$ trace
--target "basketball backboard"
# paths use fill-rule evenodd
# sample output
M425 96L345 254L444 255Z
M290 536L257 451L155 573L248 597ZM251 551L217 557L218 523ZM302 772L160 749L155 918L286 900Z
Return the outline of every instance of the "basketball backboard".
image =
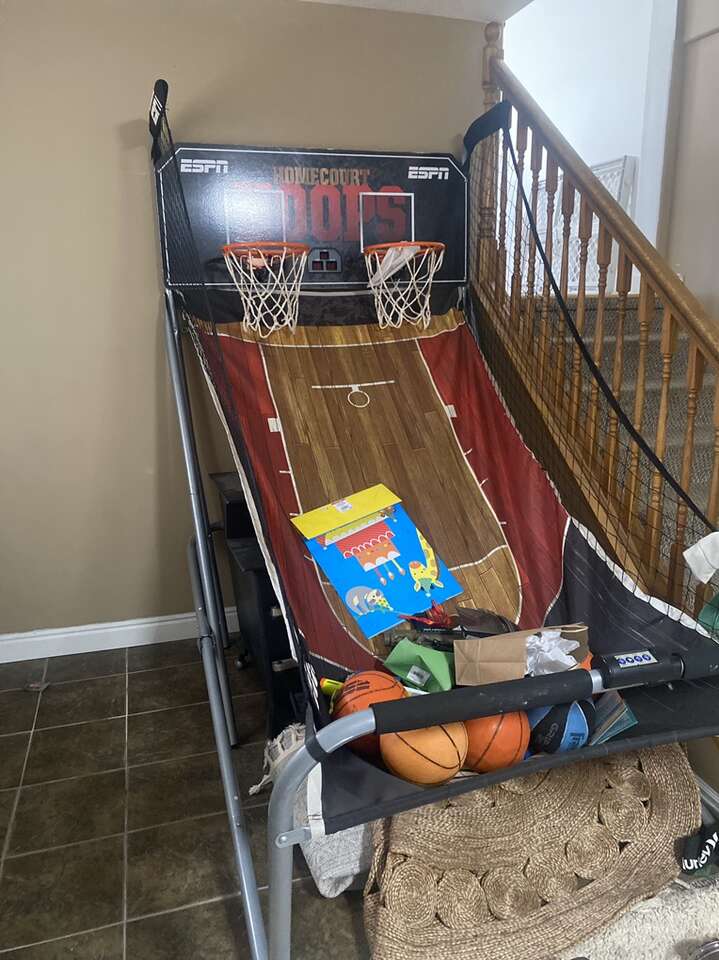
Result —
M362 250L365 246L399 240L435 240L447 245L444 262L434 284L457 285L466 283L467 241L467 182L464 173L451 155L265 149L180 143L175 151L193 232L202 263L218 260L224 243L269 240L306 243L311 247L302 289L337 291L366 288L367 276ZM182 273L185 260L172 249L171 235L163 231L163 250L166 280L170 286L182 286L193 281ZM161 224L166 222L164 180L174 174L172 157L165 157L156 165ZM211 286L231 286L229 275L224 283L215 269L207 279Z

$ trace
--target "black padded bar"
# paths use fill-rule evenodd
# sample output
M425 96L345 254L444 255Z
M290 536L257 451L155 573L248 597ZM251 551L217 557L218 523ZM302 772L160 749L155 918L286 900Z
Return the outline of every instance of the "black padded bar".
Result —
M509 129L511 122L511 105L509 101L505 100L498 103L488 111L473 121L465 134L463 141L468 160L478 143L502 129Z
M537 677L527 678L452 690L447 692L415 696L400 700L375 704L372 708L375 715L377 733L381 734L416 729L438 724L460 721L542 706L565 703L590 697L592 693L592 679L588 671L579 669Z
M642 661L643 656L654 656L648 650L616 656L596 657L592 665L599 669L605 687L621 689L636 686L649 686L681 680L684 672L684 667L681 657L677 654L647 662ZM631 666L632 659L636 660L636 664Z
M701 636L688 650L680 651L684 667L684 679L691 680L705 678L719 678L719 643Z
M168 93L168 83L163 79L158 79L155 83L149 113L149 129L152 139L151 157L155 164L159 158L160 152L159 142L162 129L162 122L165 112Z

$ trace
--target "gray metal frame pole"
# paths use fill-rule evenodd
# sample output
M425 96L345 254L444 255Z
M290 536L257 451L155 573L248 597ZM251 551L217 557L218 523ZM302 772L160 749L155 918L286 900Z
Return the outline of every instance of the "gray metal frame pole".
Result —
M192 425L192 420L182 346L181 333L176 314L172 292L165 287L166 310L170 317L175 348L178 356L178 365L180 396L187 411L190 430L189 434L190 452L199 488L200 495L197 502L203 522L202 527L209 543L215 527L209 522L209 515L202 485L199 463ZM219 578L214 552L210 550L208 566L212 588L210 595L210 603L214 602L213 616L210 620L211 625L216 620L217 635L225 648L229 647L229 639Z
M193 537L187 546L190 557L190 578L200 634L200 649L202 657L225 802L228 816L236 867L239 879L247 932L253 960L267 960L267 941L257 888L252 855L243 815L240 792L232 759L232 753L226 726L220 682L216 659L216 644L213 640L207 619Z
M269 914L270 960L290 960L291 949L293 846L298 840L290 836L294 825L293 817L294 803L297 791L318 761L310 755L307 747L303 745L287 762L276 782L270 798L268 817L269 877ZM365 710L330 723L316 734L315 740L325 753L331 753L348 743L375 730L375 719L372 710Z
M253 960L267 960L267 943L256 880L252 855L242 808L239 788L232 759L232 753L226 730L213 641L209 636L201 637L201 649L222 781L236 866L239 875L246 930Z
M213 641L213 646L228 738L231 746L236 746L238 741L232 696L223 645L210 626L208 634ZM204 587L202 583L201 574L198 559L198 541L194 535L188 540L187 556L188 564L195 602L195 610L199 621L200 611L209 620Z
M165 337L171 382L175 399L189 490L192 516L197 548L193 551L194 561L198 566L202 589L201 594L215 648L215 655L226 725L231 746L237 744L237 736L226 664L224 656L224 638L226 634L226 626L221 602L218 598L219 585L213 550L210 544L210 534L207 510L193 431L187 384L183 362L181 340L171 292L165 289L166 312Z

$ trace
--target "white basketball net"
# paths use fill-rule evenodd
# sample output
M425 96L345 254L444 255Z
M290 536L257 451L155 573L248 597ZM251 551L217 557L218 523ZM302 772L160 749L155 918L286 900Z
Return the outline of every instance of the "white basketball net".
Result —
M244 312L243 326L257 333L264 339L281 328L288 327L294 332L297 324L300 287L310 247L300 244L268 243L252 244L232 244L222 249L228 270L241 298Z
M390 327L399 328L404 322L427 328L431 319L430 297L433 277L442 265L445 249L443 244L404 243L384 244L367 247L364 252L370 287L373 294L380 328Z

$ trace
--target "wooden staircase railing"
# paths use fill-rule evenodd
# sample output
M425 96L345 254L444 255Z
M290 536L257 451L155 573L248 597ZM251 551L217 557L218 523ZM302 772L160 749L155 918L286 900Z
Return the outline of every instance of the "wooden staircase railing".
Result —
M517 160L534 220L540 221L548 262L560 265L558 283L563 298L568 296L570 242L579 245L579 278L571 302L574 323L610 388L659 460L666 464L669 446L680 455L669 469L682 488L692 494L697 430L711 434L711 462L704 466L706 492L697 504L712 526L719 517L719 327L560 133L501 59L499 27L494 23L487 27L483 83L487 108L501 98L512 104ZM690 505L672 489L668 498L664 472L642 466L640 446L631 442L623 459L618 454L620 422L611 408L601 424L598 419L599 383L588 375L579 344L551 319L559 308L544 271L536 270L536 252L519 192L509 195L507 141L497 134L483 146L483 183L472 280L485 309L503 316L497 326L506 348L612 545L629 532L631 547L620 560L644 587L681 606L688 579L682 554L687 544ZM591 236L598 237L591 247L599 278L597 293L590 296L585 289ZM692 597L697 612L707 597L700 587ZM660 542L669 533L672 548L661 555ZM646 503L638 509L639 482L644 484ZM551 249L559 240L557 217L561 222L561 252ZM608 276L614 277L614 289L608 289ZM546 209L537 210L540 196Z

